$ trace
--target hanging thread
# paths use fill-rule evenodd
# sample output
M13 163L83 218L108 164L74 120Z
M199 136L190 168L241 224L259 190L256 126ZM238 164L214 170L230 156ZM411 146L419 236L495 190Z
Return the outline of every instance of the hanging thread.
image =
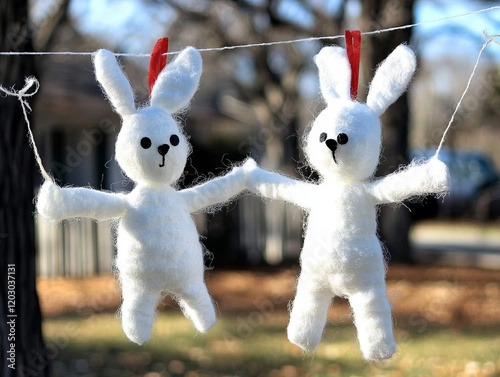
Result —
M359 38L363 35L372 35L415 27L420 25L441 22L447 20L471 15L498 9L500 9L500 5L462 14L416 23L395 27L366 32L361 32L357 31L354 37L351 32L343 35L303 38L299 39L260 43L199 49L200 52L222 51L255 47L261 47L285 44L322 40L326 39L331 40L343 38ZM39 89L39 81L34 77L29 77L25 79L25 85L21 90L17 91L13 89L9 90L0 85L0 91L10 96L17 97L21 105L28 130L30 145L34 152L35 158L41 173L45 180L49 181L53 181L52 177L48 174L43 165L42 161L35 143L34 136L32 132L26 109L31 110L26 98L32 97ZM488 35L483 30L483 35L488 39L482 46L480 50L465 89L459 101L443 134L435 153L434 157L438 157L455 117L470 86L481 58L483 52L491 42L500 44L495 38L500 37L500 34ZM0 52L0 56L19 55L55 55L92 56L95 52L75 52L64 51L60 52ZM115 53L115 56L128 57L151 57L151 54ZM162 42L163 56L171 55L176 55L180 51L170 52L166 52L168 49L168 41ZM354 83L351 82L351 93L353 96L357 90L353 90ZM357 44L356 40L350 39L347 44ZM32 92L27 92L33 87Z
M479 52L474 66L464 91L461 96L446 128L443 134L437 149L436 148L435 157L437 158L441 150L446 138L448 132L460 107L465 96L470 86L475 73L480 61L481 56L483 52L490 43L493 42L497 44L500 44L495 38L500 37L500 34L496 34L491 36L484 31L483 32L483 36L488 39L482 46Z
M280 41L259 43L239 45L210 48L201 48L197 50L203 52L214 52L239 49L280 45L323 40L334 40L343 38L345 35L335 35L333 36L327 36L303 38L291 40L284 40ZM474 11L420 22L406 25L388 28L373 31L363 32L360 35L373 35L411 28L418 26L446 21L452 19L459 18L490 11L497 9L500 9L500 5L482 9ZM54 55L83 56L92 56L95 52L73 52L69 51L51 52L7 52L0 52L0 55ZM138 54L134 53L115 53L115 56L122 57L150 58L151 54L147 53L142 53ZM167 52L165 55L177 55L181 51Z
M26 109L32 112L32 110L27 100L27 98L34 96L38 92L40 85L38 81L35 77L27 77L25 80L25 86L21 90L17 91L13 89L9 90L0 85L0 91L4 93L9 96L17 97L21 105L23 111L24 119L27 125L30 145L33 150L37 164L38 164L40 171L42 175L46 181L53 181L52 177L49 175L43 166L42 161L37 148L31 128ZM29 93L28 91L34 86L33 90Z

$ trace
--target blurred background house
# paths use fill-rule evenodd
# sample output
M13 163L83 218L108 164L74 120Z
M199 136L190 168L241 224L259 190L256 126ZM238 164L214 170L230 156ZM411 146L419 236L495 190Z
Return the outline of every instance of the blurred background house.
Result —
M177 51L188 45L203 48L342 34L345 28L379 29L412 23L419 17L437 18L454 6L423 1L412 1L381 7L382 2L334 1L319 2L275 1L208 2L156 0L122 2L119 9L108 2L97 4L65 0L48 2L33 1L39 50L92 52L102 47L121 52L148 53L156 38L170 36L170 51ZM300 138L308 124L321 109L316 72L312 59L323 44L343 43L342 39L203 53L204 72L199 90L182 122L194 148L180 186L187 187L213 175L219 175L251 154L265 168L314 180L315 174L305 166L300 147ZM477 34L486 25L500 26L498 12L484 15L467 25L458 21L431 27L363 37L361 91L362 98L376 65L399 43L409 42L420 56L420 66L407 98L397 102L384 117L384 153L379 174L391 172L410 158L434 150L468 78L476 53L484 39ZM90 56L62 56L37 57L41 91L37 97L34 114L37 141L41 148L45 165L61 184L90 187L115 191L129 190L131 186L114 161L114 142L120 123L95 80ZM499 55L492 53L484 56L470 92L448 137L446 160L450 165L462 164L462 150L476 150L477 161L487 161L487 177L479 177L479 165L469 167L473 172L454 185L456 196L438 200L428 199L425 206L411 204L412 214L405 208L386 208L382 213L381 232L394 261L411 261L409 233L413 218L475 218L480 215L486 221L499 216L497 189L500 151L497 147L500 91ZM217 213L195 215L204 246L215 255L214 265L275 264L297 260L302 240L301 210L280 202L264 203L258 198L245 196ZM63 275L80 276L111 272L113 251L110 224L83 220L56 227L38 220L39 273L48 276ZM121 59L139 102L147 101L147 57ZM453 13L472 11L491 3L461 1ZM447 47L458 38L468 56ZM465 198L459 193L472 186Z

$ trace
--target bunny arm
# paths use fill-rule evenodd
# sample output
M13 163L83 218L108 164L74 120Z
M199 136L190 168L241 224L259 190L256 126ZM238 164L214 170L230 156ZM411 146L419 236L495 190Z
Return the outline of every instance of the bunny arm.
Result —
M389 175L371 182L367 184L368 191L376 201L376 204L397 203L401 202L413 196L444 193L449 190L450 184L449 173L446 164L434 157L419 166L413 162L403 170Z
M316 185L286 177L279 174L264 170L258 167L254 167L253 169L247 169L247 177L249 188L251 191L263 197L270 199L280 199L291 203L303 208L303 209L310 210L312 205L311 200L314 196L314 189Z
M243 167L234 167L229 173L224 176L218 177L193 187L179 191L180 195L188 205L191 214L214 205L228 201L241 192L246 189L245 178Z
M62 188L52 182L45 182L39 191L37 202L37 211L44 217L56 221L60 221L64 219L83 217L87 217L99 220L107 220L123 216L126 210L127 201L125 195L120 193L109 193L86 188Z

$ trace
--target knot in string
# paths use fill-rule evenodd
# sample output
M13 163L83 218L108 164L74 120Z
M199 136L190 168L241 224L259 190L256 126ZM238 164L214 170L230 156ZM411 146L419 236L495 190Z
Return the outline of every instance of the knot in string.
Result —
M18 91L14 89L7 89L0 85L0 91L4 93L5 95L15 97L19 100L22 108L25 121L27 125L30 145L33 150L37 164L38 164L40 171L42 175L46 181L53 181L51 177L44 168L37 148L35 143L34 136L32 132L26 109L32 112L32 110L27 100L38 92L40 85L38 81L35 77L32 76L25 78L25 84L23 88Z

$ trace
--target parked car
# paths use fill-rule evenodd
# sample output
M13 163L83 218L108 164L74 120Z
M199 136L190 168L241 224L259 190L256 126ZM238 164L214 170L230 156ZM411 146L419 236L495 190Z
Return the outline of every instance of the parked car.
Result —
M416 217L465 217L486 220L500 217L500 175L492 161L481 152L475 151L448 149L442 149L438 157L449 167L451 178L451 189L448 195L441 199L426 197L423 204L429 208L424 210L416 205L410 206ZM436 150L412 151L411 158L429 158L433 156Z

